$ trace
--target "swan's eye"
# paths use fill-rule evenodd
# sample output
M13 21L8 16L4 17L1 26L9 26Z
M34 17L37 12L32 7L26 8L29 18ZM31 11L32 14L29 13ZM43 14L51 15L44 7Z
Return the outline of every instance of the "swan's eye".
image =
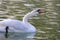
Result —
M37 12L39 13L43 13L46 12L42 9L38 9Z
M39 9L36 11L39 12L41 10Z
M40 9L38 9L37 12L40 13Z

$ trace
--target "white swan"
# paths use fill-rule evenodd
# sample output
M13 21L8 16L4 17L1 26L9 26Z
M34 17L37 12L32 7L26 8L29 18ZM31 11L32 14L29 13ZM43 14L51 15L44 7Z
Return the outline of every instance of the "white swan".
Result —
M33 10L33 11L28 13L28 14L23 17L23 21L16 20L10 19L4 20L0 22L0 32L6 32L6 27L8 26L9 27L8 32L36 32L36 28L28 22L28 19L33 16L39 13L45 12L41 9L39 8L35 10Z

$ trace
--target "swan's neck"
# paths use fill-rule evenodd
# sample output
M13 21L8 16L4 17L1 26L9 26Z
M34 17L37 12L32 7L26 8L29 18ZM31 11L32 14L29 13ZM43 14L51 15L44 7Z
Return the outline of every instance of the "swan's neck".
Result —
M28 20L32 15L31 14L33 13L30 13L26 14L23 18L23 22L28 22Z
M33 11L27 14L23 17L23 23L25 23L25 24L29 30L28 31L32 32L30 31L36 32L36 28L28 22L29 18L35 15L36 12ZM28 26L29 26L29 27L28 28Z
M33 11L27 14L23 17L23 22L28 22L28 19L34 15L34 12Z

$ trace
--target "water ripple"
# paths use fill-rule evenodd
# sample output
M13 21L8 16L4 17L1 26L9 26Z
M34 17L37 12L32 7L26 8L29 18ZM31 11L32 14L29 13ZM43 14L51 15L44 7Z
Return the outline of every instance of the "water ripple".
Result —
M36 6L33 4L24 4L24 6L29 6L27 7L32 6Z

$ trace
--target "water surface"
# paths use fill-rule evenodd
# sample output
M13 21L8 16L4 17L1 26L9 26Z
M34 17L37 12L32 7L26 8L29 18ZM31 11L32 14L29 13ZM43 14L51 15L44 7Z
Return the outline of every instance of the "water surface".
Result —
M2 1L0 1L0 19L1 21L6 19L9 18L9 19L17 19L17 20L22 20L23 16L34 9L36 8L44 8L47 12L43 14L40 15L35 15L34 17L30 18L29 22L32 24L36 27L37 31L36 34L35 33L32 33L31 34L29 33L27 34L27 33L21 34L21 33L10 33L8 34L8 38L5 38L5 33L0 33L0 40L59 40L60 39L60 35L59 34L60 34L60 27L59 26L60 26L60 21L59 20L60 19L60 15L59 14L60 13L59 10L60 10L60 6L58 4L60 4L60 1L59 0L2 0ZM27 37L28 35L32 37ZM33 36L30 35L33 35ZM34 36L34 37L33 36Z

